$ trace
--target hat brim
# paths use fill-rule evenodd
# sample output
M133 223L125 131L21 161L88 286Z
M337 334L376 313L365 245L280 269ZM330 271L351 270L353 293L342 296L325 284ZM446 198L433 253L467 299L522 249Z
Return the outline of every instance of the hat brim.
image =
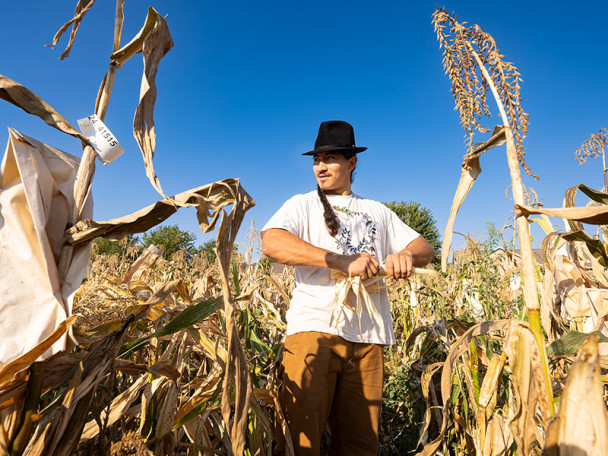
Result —
M367 147L363 147L341 146L321 146L315 149L315 150L303 153L302 155L306 155L308 156L324 152L335 151L342 152L340 151L355 153L359 153L367 150Z

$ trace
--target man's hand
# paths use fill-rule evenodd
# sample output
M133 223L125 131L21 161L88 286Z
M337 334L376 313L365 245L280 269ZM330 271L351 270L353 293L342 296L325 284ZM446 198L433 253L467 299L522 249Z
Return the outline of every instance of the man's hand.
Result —
M378 260L373 256L367 253L359 253L361 254L348 255L344 256L345 265L343 266L342 271L350 276L360 276L362 280L369 279L377 274L379 266Z
M388 255L385 260L385 265L388 278L393 279L407 278L411 275L414 265L413 256L408 250L402 250L401 252Z
M387 275L390 280L404 278L408 278L412 273L414 267L423 267L430 263L435 256L435 252L433 248L423 237L419 236L410 243L406 248L395 254L388 255L385 259L385 264Z

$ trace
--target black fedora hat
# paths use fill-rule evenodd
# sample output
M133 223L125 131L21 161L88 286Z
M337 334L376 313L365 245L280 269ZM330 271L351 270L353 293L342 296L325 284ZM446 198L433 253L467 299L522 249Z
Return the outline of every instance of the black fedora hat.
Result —
M368 147L356 147L353 127L345 121L334 120L332 121L326 121L321 123L315 145L314 150L301 154L304 155L313 155L317 153L332 151L341 151L355 153L365 151Z

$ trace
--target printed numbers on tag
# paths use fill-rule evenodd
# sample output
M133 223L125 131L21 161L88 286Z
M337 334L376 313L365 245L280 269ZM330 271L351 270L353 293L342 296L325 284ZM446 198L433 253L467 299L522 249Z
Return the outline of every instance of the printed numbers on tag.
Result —
M92 115L77 121L83 133L89 140L96 152L99 158L104 164L108 164L116 158L124 153L124 151L117 140L101 120L96 115Z

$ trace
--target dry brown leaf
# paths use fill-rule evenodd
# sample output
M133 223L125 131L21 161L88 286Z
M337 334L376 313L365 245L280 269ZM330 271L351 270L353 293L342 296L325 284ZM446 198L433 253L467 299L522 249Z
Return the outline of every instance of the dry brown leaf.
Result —
M5 455L9 454L8 448L10 447L11 442L16 436L21 426L21 419L24 412L24 404L25 394L22 399L15 401L3 406L0 410L0 454ZM28 386L25 383L24 386Z
M526 324L520 321L512 320L504 347L506 353L508 357L512 373L511 378L512 385L511 394L514 405L511 409L512 415L508 423L518 447L524 456L531 454L537 443L544 444L543 438L538 429L537 414L537 408L540 408L540 415L545 424L551 415L549 403L545 391L547 390L539 348L534 335Z
M114 370L133 376L148 372L148 364L134 363L134 362L118 358L114 363Z
M161 375L166 377L172 380L178 380L181 376L180 372L168 361L163 361L161 360L149 367L148 371L154 375Z
M153 115L157 91L155 81L159 63L162 58L172 47L173 43L166 20L159 15L153 8L149 8L149 15L156 15L154 27L149 34L144 37L142 50L144 65L139 104L136 109L133 126L133 131L143 156L147 176L152 184L163 197L168 199L162 189L153 167L153 160L155 149L155 127Z
M65 133L78 138L83 142L88 144L88 140L73 126L51 106L45 101L26 87L7 77L0 75L0 98L1 98L13 104L28 113L39 117L47 124Z
M104 410L99 418L101 422L105 422L108 427L122 417L128 418L125 413L134 401L138 399L140 391L148 382L148 375L142 375L128 388L119 395L115 397L107 409L109 410L109 414ZM80 441L85 441L95 436L99 433L99 428L95 419L91 419L85 426Z
M144 251L136 261L131 266L120 283L128 283L132 281L144 281L147 277L162 253L159 248L152 244L147 248Z
M491 137L485 142L475 146L471 154L468 154L463 161L460 180L451 206L450 215L444 231L444 238L442 246L442 270L446 272L448 258L450 253L454 222L457 214L468 193L471 189L476 179L481 172L481 168L479 158L482 153L505 142L505 129L503 125L495 127Z
M248 416L248 410L251 402L254 410L257 404L252 393L252 384L247 360L244 354L242 345L240 341L235 320L238 310L232 297L228 275L230 271L230 260L233 250L234 242L245 213L252 206L248 200L248 194L234 194L234 204L232 210L228 215L222 208L222 216L216 238L216 249L222 286L226 324L228 357L222 389L221 409L223 418L228 427L228 432L234 453L238 455L242 455L246 445L246 436ZM231 399L233 385L234 387L234 407Z
M177 211L177 206L188 207L196 207L199 226L205 234L213 229L223 207L239 202L245 206L247 210L255 205L255 201L242 188L238 179L227 179L183 192L175 196L170 200L162 200L130 215L104 222L98 222L90 220L82 220L65 232L65 241L75 245L99 237L105 237L111 239L119 239L128 234L144 232L162 222Z
M0 372L0 384L1 384L9 380L16 374L28 368L62 336L66 333L71 326L75 323L77 316L73 315L61 323L59 325L48 337L35 347L25 354L4 366Z
M510 454L510 450L513 440L513 436L508 426L504 417L500 415L494 415L488 424L484 449L483 452L483 456L506 456Z
M562 309L565 313L565 317L570 319L590 316L591 311L591 307L580 271L571 260L562 255L557 255L555 259L554 270L554 279L556 288L562 303Z
M506 358L506 354L504 353L500 356L494 353L491 359L480 389L479 396L479 403L480 407L487 408L491 401L492 397L496 395L499 381Z
M430 456L436 453L439 447L442 443L448 426L450 405L450 398L452 387L452 374L457 361L461 356L469 350L469 343L476 337L482 334L487 334L491 332L505 330L510 326L512 320L497 320L482 322L470 328L456 341L451 346L442 370L441 381L441 392L443 404L443 408L442 412L443 416L442 423L438 437L433 441L425 445L422 451L416 454L423 456Z
M528 217L532 214L543 214L548 216L557 217L573 221L597 225L604 225L608 224L608 206L576 207L554 208L538 208L515 204L515 210L518 217Z
M56 407L47 417L46 425L39 425L36 433L30 440L26 453L35 454L72 455L77 445L88 415L96 387L106 374L120 347L123 335L126 330L133 321L133 318L128 318L124 323L122 327L97 344L86 356L79 365L70 381L60 407Z
M142 51L144 41L153 30L157 21L159 14L153 8L149 7L147 16L143 27L133 39L126 45L119 49L115 50L110 57L111 61L120 68L125 62L138 53Z
M432 386L432 377L443 365L443 363L435 363L426 367L421 377L421 387L423 396L425 400L425 406L426 404L424 419L422 429L421 427L417 447L421 444L425 444L428 439L428 429L431 422L431 410L435 412L438 427L441 428L442 422L441 416L435 407L435 404L431 404L429 398L429 391Z
M79 0L75 10L74 17L63 25L54 36L52 44L45 45L51 47L56 45L63 34L71 24L72 28L68 44L59 58L61 60L66 58L69 54L74 42L75 37L81 22L85 15L91 8L96 0Z
M176 414L176 406L178 402L179 389L175 381L165 377L164 392L157 415L156 420L155 436L157 439L161 439L171 432Z

